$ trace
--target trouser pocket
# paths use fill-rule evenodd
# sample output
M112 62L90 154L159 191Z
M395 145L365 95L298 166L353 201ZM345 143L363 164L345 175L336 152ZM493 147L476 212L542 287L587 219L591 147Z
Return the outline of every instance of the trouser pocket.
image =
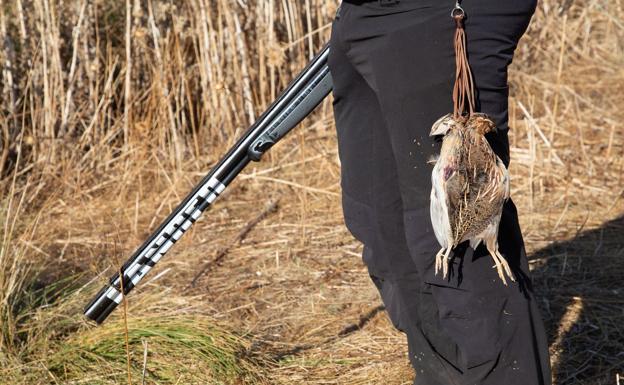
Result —
M503 312L507 301L505 297L490 295L477 295L472 292L449 287L432 285L432 292L438 307L440 326L449 337L456 342L460 352L459 362L461 369L465 370L483 365L489 362L494 364L502 351L501 340L501 331L503 319Z

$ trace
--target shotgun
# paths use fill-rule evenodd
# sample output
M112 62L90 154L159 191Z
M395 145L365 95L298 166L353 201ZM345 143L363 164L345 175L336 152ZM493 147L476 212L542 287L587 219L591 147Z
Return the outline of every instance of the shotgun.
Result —
M124 295L128 294L193 224L212 204L224 190L251 161L260 161L262 155L307 116L329 93L333 87L331 75L327 63L329 52L329 45L325 45L322 49L303 70L232 147L216 165L199 183L164 221L132 255L120 269L87 305L84 310L84 315L100 325L120 303Z

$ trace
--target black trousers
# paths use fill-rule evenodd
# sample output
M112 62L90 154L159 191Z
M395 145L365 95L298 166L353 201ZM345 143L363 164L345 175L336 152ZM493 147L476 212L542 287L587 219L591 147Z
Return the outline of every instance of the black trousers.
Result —
M434 256L440 248L433 233L429 212L432 167L426 161L439 151L439 144L428 136L432 122L452 110L451 92L454 79L453 21L449 15L455 0L344 0L333 22L329 63L334 83L334 108L341 165L342 204L346 227L364 246L363 259L380 293L392 323L407 335L409 357L416 374L414 385L542 385L551 383L548 347L543 325L531 291L528 265L515 206L511 200L505 205L499 233L499 248L511 266L518 282L504 286L493 268L493 261L482 245L474 251L465 243L455 249L449 280L434 274ZM466 11L467 49L477 89L477 108L495 119L499 132L487 138L504 163L509 164L507 71L518 41L525 31L536 6L535 0L466 0L461 3Z

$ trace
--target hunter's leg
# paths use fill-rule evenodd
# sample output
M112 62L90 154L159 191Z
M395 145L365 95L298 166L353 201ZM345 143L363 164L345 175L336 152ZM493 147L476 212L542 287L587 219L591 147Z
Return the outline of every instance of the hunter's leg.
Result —
M357 13L356 7L348 4L346 10L344 5L339 19L335 20L332 31L330 66L334 83L334 107L341 167L342 202L345 222L352 234L364 244L363 259L367 266L372 279L378 288L387 311L395 327L407 333L410 350L414 350L418 355L410 354L410 359L422 384L443 385L453 382L444 376L447 366L432 349L428 338L433 340L449 356L456 355L456 347L448 338L432 333L425 338L420 326L436 331L440 329L434 325L437 317L430 290L422 294L420 278L408 251L403 224L403 211L396 166L385 123L374 91L361 75L361 69L348 58L341 34Z
M415 317L408 326L408 330L419 330L429 337L437 333L449 336L459 349L460 361L456 362L441 354L437 358L456 363L459 378L455 383L489 385L545 385L550 384L547 349L542 325L529 289L528 279L520 280L505 287L493 269L485 247L478 248L474 255L469 247L459 247L454 256L449 281L434 275L435 255L439 247L433 233L429 216L430 168L427 159L439 150L437 143L428 137L430 127L437 118L451 111L451 92L454 74L453 40L454 24L448 15L454 1L404 0L391 7L361 6L357 14L352 5L350 19L360 15L349 37L349 54L376 95L386 124L395 161L402 204L404 228L407 246L422 281L421 293L432 292L439 323L428 329ZM491 115L501 131L498 136L488 138L499 156L508 164L507 119L507 69L518 41L529 21L534 5L533 1L513 1L476 0L464 3L468 17L466 25L469 58L475 75L478 105L481 111ZM499 234L499 245L512 270L528 275L522 239L513 204L510 200L505 206ZM444 347L432 336L429 340L435 351ZM410 347L411 352L417 352L422 346L415 340ZM414 300L404 296L405 303Z

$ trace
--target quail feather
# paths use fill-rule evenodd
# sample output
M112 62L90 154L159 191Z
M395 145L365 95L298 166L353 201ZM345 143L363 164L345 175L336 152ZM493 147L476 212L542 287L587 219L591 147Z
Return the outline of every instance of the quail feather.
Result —
M437 254L435 260L435 274L442 270L443 278L447 277L451 250L467 239L474 250L483 241L494 262L500 279L507 285L506 276L515 281L507 261L499 251L497 237L504 202L509 198L509 175L506 167L501 160L493 151L485 137L487 133L496 130L495 124L486 114L474 113L468 117L447 114L433 124L430 136L443 135L440 155L433 160L432 187L430 199L430 214L435 235L442 248Z

